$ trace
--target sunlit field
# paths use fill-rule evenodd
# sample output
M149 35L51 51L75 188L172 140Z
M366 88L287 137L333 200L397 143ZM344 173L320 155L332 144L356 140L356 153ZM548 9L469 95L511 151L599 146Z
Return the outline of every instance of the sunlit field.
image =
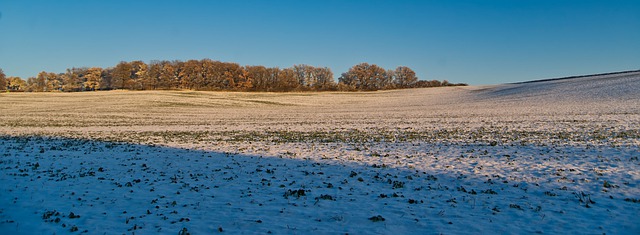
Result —
M408 233L417 234L539 233L548 234L566 233L631 234L640 232L637 216L640 208L640 72L506 85L428 88L363 92L313 92L291 93L170 91L112 91L65 93L0 93L0 231L16 234L134 234L182 234L243 233L305 234L309 233L348 234Z

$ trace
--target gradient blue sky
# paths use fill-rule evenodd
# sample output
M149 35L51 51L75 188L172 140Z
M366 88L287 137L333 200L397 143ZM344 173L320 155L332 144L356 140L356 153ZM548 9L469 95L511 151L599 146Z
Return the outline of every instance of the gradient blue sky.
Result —
M106 1L54 1L0 0L0 66L8 76L30 77L41 71L62 72L67 68L89 66L112 67L120 61L181 60L208 58L242 64L287 67L297 64L331 67L336 77L353 65L362 62L374 63L389 69L402 65L412 67L421 79L435 79L474 84L492 84L575 75L640 69L640 1L543 0L527 1L390 1L360 0L274 1L237 0L233 1Z

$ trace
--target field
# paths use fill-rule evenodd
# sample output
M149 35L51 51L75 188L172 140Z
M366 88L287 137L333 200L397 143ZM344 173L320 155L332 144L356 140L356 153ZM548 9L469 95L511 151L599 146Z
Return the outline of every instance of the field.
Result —
M640 72L516 84L344 93L252 93L173 91L122 91L67 93L0 93L0 234L210 234L214 233L283 234L474 234L491 232L522 234L640 234L640 150Z

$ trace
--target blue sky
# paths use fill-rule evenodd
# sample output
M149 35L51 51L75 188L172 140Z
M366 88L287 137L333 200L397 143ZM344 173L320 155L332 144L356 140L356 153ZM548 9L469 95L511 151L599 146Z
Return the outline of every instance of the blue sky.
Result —
M62 72L67 68L89 66L112 67L120 61L181 60L208 58L242 64L287 67L297 64L331 67L336 77L359 62L374 63L389 69L402 65L412 67L421 79L434 79L473 84L494 84L564 76L640 69L640 1L543 0L529 1L420 1L332 0L262 1L248 0L226 1L105 1L51 1L1 0L0 5L0 66L8 76L30 77L41 71Z

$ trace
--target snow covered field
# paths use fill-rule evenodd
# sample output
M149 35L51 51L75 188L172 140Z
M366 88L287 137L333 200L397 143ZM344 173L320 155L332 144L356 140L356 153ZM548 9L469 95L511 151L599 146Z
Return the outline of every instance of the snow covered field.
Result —
M640 160L640 72L552 81L477 87L457 87L357 93L254 93L169 91L153 92L35 93L0 93L0 234L178 234L244 233L305 234L312 233L345 234L450 234L507 233L640 234Z

